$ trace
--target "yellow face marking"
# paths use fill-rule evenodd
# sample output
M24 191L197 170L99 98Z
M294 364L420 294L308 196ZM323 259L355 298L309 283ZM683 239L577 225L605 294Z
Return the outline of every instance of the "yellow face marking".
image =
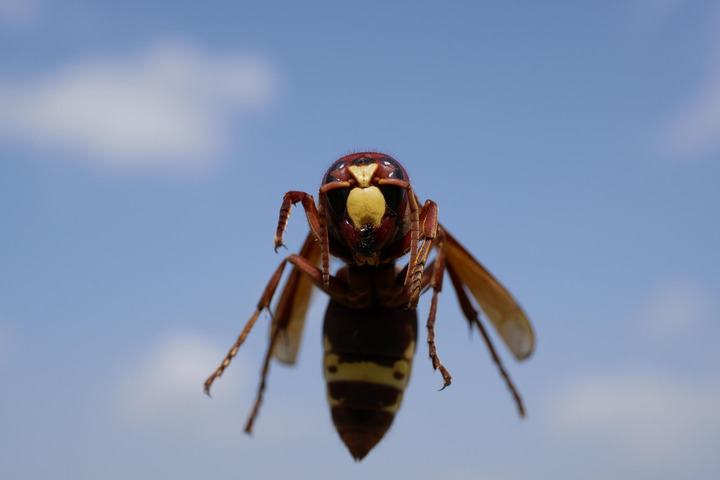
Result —
M348 214L355 227L359 228L366 224L371 224L376 227L380 226L385 210L386 203L385 198L377 186L371 186L366 188L355 188L351 189L348 195L346 206Z
M348 169L355 179L360 187L369 187L374 174L378 167L378 164L374 163L366 165L352 165L348 167Z

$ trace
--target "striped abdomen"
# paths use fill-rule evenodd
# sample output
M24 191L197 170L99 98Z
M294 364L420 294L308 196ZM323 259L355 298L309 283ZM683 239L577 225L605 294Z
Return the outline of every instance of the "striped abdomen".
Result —
M324 325L324 372L333 421L339 434L353 456L358 460L363 458L381 439L389 428L399 407L410 376L417 335L417 317L415 311L398 308L371 307L360 310L352 309L331 300L327 309Z

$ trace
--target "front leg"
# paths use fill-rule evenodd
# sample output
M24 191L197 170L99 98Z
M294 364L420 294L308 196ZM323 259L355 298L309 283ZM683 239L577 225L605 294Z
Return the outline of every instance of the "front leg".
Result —
M319 243L321 248L322 269L323 284L325 288L329 288L329 244L325 213L321 204L319 212L314 202L312 195L299 191L289 191L284 195L282 205L280 211L278 225L274 238L275 251L277 252L278 248L284 245L283 238L284 232L288 222L292 205L302 202L312 234Z
M282 204L279 215L279 219L277 229L274 238L274 243L276 252L281 246L285 246L283 240L284 232L288 222L292 205L302 202L308 221L311 230L314 236L319 239L320 235L320 223L318 211L315 205L312 195L299 191L289 191L284 195Z
M417 307L421 291L423 272L429 255L435 244L438 228L438 207L436 203L427 199L420 214L420 235L422 242L413 263L412 255L407 267L407 275L406 284L410 289L410 299L408 305L409 310Z

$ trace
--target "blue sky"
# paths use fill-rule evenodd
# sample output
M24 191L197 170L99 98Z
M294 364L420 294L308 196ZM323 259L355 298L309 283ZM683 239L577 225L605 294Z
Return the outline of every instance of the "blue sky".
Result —
M108 2L0 0L0 379L0 478L14 479L292 478L300 472L307 478L524 479L704 479L720 477L720 389L718 336L720 161L720 7L711 1L539 2ZM327 408L321 371L320 332L325 300L316 295L297 367L272 366L266 399L251 438L241 432L255 394L269 323L265 314L208 400L201 384L221 360L252 310L281 257L272 251L272 237L283 192L300 189L314 194L328 165L343 154L367 149L386 151L404 164L420 197L438 202L441 222L510 289L526 309L537 332L537 352L518 365L502 346L500 352L527 405L528 418L521 420L479 337L470 336L450 288L441 297L436 329L438 352L455 380L444 392L421 346L404 403L389 434L361 464L354 463L334 431ZM291 218L285 243L298 250L308 226L298 211ZM426 297L418 307L422 331L429 304Z

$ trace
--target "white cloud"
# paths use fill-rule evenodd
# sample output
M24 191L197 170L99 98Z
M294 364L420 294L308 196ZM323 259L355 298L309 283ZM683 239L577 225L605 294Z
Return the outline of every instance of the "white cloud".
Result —
M561 391L554 404L552 415L553 424L566 434L571 434L575 440L582 439L614 453L637 466L649 469L661 468L708 468L707 462L716 462L714 446L720 444L720 411L716 408L720 401L720 384L694 385L656 375L643 373L630 373L601 377L580 379Z
M30 80L0 83L0 133L34 146L40 146L51 151L57 149L95 164L117 168L164 168L195 169L215 160L226 151L237 132L232 129L233 116L243 111L264 106L276 93L276 78L268 64L258 58L236 55L222 55L205 52L186 44L164 41L130 58L96 59L68 65L44 76Z
M681 337L696 333L710 323L711 307L711 295L703 286L691 281L676 280L665 283L659 286L644 300L637 313L638 323L644 336L656 341L674 341Z
M187 432L213 438L238 432L243 427L238 423L245 419L238 413L237 404L239 381L245 370L236 366L244 362L237 356L230 368L213 387L213 398L208 398L203 392L203 382L218 366L229 346L216 344L193 334L185 333L173 333L158 342L152 350L128 365L114 397L116 411L124 423L143 430L169 433Z
M684 101L659 124L654 133L654 145L663 150L656 152L659 158L665 157L665 161L677 163L688 163L708 154L720 152L720 35L720 8L701 8L704 13L703 19L695 28L701 32L699 40L704 42L697 51L691 52L691 56L697 57L697 52L702 52L701 59L706 65L707 74L699 85L690 90ZM686 15L681 10L697 2L685 0L638 0L638 10L654 24L669 24Z
M667 125L665 138L668 146L674 154L681 156L705 154L720 149L720 73L718 73L683 107Z

